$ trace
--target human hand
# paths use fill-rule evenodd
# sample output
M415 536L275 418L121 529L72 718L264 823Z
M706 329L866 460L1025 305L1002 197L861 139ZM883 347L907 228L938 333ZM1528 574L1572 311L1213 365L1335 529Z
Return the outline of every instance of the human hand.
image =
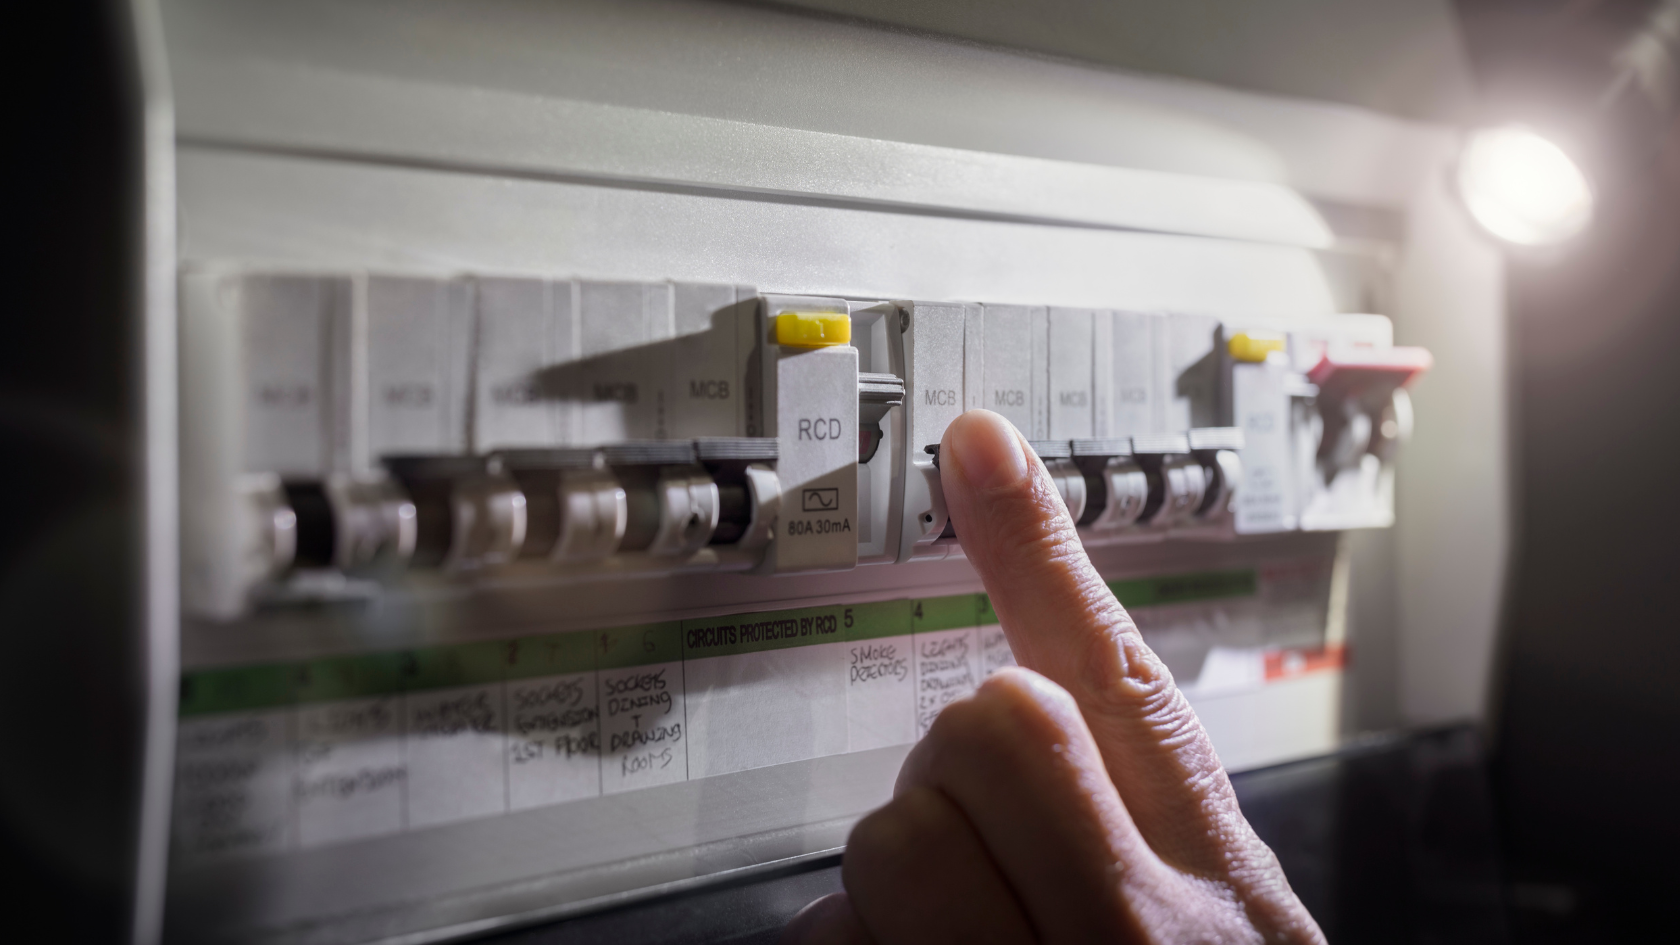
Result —
M905 761L891 801L859 822L851 834L841 869L846 891L812 902L789 926L782 941L806 945L953 942L1322 943L1324 936L1290 888L1272 852L1251 830L1204 730L1173 679L1090 563L1047 472L1007 421L988 411L970 411L949 426L941 448L942 487L955 529L981 578L1021 667L993 674L972 697L948 705Z

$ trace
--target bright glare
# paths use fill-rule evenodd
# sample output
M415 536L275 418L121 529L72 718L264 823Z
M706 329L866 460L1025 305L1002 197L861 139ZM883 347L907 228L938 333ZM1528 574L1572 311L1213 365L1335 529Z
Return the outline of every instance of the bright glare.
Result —
M1476 131L1467 143L1458 168L1458 184L1462 198L1476 221L1497 237L1520 245L1543 245L1563 242L1583 231L1592 218L1594 198L1586 177L1558 146L1526 128L1512 126Z

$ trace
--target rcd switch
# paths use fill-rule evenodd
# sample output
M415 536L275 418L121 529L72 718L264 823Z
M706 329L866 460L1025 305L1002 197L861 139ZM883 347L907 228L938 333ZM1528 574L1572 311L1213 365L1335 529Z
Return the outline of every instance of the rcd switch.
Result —
M761 305L762 396L766 434L778 442L778 474L781 488L780 519L761 568L769 573L855 568L858 558L858 509L859 413L858 350L851 346L851 322L848 303L841 299L764 296Z
M1234 324L1227 327L1226 358L1228 366L1230 415L1245 437L1242 459L1245 483L1232 507L1235 532L1249 534L1298 529L1312 531L1383 527L1393 524L1393 459L1398 446L1410 432L1411 410L1405 388L1430 367L1430 355L1422 349L1392 346L1392 325L1380 316L1346 315L1317 321L1285 325Z
M1327 530L1372 524L1384 526L1392 523L1392 461L1398 445L1410 433L1411 409L1405 387L1432 365L1430 354L1421 348L1393 348L1326 352L1305 376L1317 389L1315 400L1320 423L1319 444L1313 459L1312 491L1302 527Z
M1305 379L1293 371L1287 351L1288 342L1284 333L1256 330L1234 332L1226 341L1230 358L1229 379L1232 424L1244 433L1243 463L1246 481L1233 506L1234 529L1240 534L1262 534L1296 529L1299 519L1300 479L1295 472L1296 442L1313 434L1297 430L1295 402L1316 392Z
M858 383L859 434L857 480L858 496L857 544L859 565L895 562L900 551L902 474L905 448L905 383L894 364L904 309L889 301L847 300L851 321L852 346L858 351L859 366Z
M902 407L904 400L904 384L895 374L859 372L858 377L859 411L859 435L858 462L868 464L877 453L885 436L883 422L893 407Z

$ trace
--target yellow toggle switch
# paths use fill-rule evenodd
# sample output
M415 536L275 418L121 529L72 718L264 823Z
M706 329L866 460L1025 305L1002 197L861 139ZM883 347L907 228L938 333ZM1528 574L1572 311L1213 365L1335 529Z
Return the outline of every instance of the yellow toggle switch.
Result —
M851 323L849 315L844 313L798 312L784 312L776 315L774 339L780 345L814 348L849 344L851 337Z
M1262 333L1239 333L1230 338L1227 349L1235 361L1257 363L1264 362L1269 354L1275 351L1280 352L1285 350L1286 342L1282 336Z

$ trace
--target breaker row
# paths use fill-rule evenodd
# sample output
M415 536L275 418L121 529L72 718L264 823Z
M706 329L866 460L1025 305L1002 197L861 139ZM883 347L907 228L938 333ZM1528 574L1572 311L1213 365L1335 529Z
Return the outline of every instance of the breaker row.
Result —
M1392 451L1410 423L1402 386L1427 366L1427 353L1391 347L1387 319L1358 315L1276 324L1113 310L764 295L740 286L506 278L196 271L184 274L181 331L186 602L201 615L230 618L256 602L372 588L405 571L593 576L612 571L728 569L781 573L960 555L938 488L937 445L953 417L984 406L1013 421L1041 455L1086 541L1135 541L1386 525L1391 517Z

